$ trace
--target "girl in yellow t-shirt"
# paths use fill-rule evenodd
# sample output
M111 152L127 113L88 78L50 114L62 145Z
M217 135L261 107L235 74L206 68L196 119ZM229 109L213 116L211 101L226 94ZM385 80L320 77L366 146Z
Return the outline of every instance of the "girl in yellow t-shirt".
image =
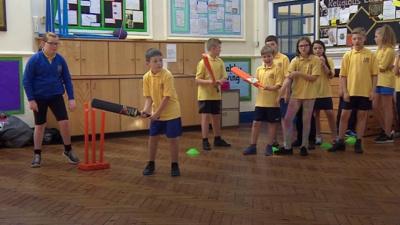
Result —
M337 130L333 111L332 90L331 92L330 80L334 75L334 66L332 58L327 58L325 52L326 51L325 44L319 40L315 40L312 45L313 54L319 58L321 63L321 74L315 83L318 91L318 95L314 105L314 113L316 124L316 145L321 144L322 141L320 129L320 111L324 110L328 119L329 124L331 131L332 136L332 140L336 140Z
M293 120L300 107L303 106L303 130L302 143L300 149L300 155L304 156L308 155L308 139L310 131L311 119L315 100L317 96L317 88L314 82L321 73L320 59L312 54L311 45L311 40L307 37L302 37L297 41L296 50L296 57L291 61L285 81L283 85L287 88L291 87L291 91L288 108L285 116L283 129L284 133L284 146L276 154L293 154L291 141L293 126Z
M400 50L397 53L397 55L395 61L394 68L396 84L395 86L396 96L395 100L396 104L397 118L398 124L396 125L399 125L400 121ZM400 45L399 44L399 49L400 49Z
M375 140L376 143L384 143L393 142L393 138L391 134L392 129L393 117L393 98L395 83L395 77L393 69L393 66L395 58L395 52L394 48L396 41L396 37L394 32L392 28L388 25L384 25L376 30L375 35L375 41L378 47L378 49L376 53L376 57L378 61L378 66L379 68L377 85L375 90L377 95L373 100L373 107L374 113L377 117L380 125L383 131L381 133Z

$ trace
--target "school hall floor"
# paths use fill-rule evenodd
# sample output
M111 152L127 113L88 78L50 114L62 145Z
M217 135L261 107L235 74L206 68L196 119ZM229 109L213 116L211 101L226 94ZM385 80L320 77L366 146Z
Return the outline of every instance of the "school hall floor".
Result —
M61 155L61 146L45 146L42 155L42 167L38 169L29 168L32 157L32 149L0 149L0 224L43 224L60 225L135 224L184 225L201 224L223 225L227 224L238 225L323 225L327 224L354 225L400 225L400 148L398 139L394 144L376 145L371 136L365 140L365 153L361 155L354 154L352 147L341 153L329 153L318 148L310 152L309 157L301 157L296 149L294 156L281 156L265 157L262 150L255 156L242 156L241 151L248 143L251 130L249 125L244 125L239 128L223 129L223 137L232 143L233 147L229 149L214 149L209 152L202 152L197 158L190 158L184 152L189 147L200 147L200 131L185 132L180 142L181 146L180 162L182 177L170 178L170 160L167 142L163 138L160 142L155 176L143 177L141 174L147 160L147 135L106 139L106 160L111 163L111 169L100 171L86 172L78 170L75 166L69 165ZM74 147L83 160L83 142L75 142ZM264 147L266 141L261 139L258 145Z

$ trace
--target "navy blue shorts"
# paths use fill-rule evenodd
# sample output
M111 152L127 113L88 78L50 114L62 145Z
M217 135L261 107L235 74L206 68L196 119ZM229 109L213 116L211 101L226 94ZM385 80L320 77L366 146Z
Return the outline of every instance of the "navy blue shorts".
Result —
M343 101L343 109L348 110L371 110L372 108L372 102L368 97L360 96L350 96L350 102Z
M57 121L69 120L68 119L68 115L64 101L64 99L62 95L57 95L49 99L41 100L40 99L36 100L35 100L37 104L38 108L38 112L34 111L34 117L35 125L41 125L46 123L47 121L47 112L48 108L50 108L54 115Z
M377 94L386 95L393 95L395 90L394 88L379 86L377 86L375 91Z
M181 118L177 118L175 119L167 120L165 121L155 120L150 123L150 127L149 134L151 136L155 136L165 134L169 138L175 138L181 136L182 132Z
M283 98L281 98L280 101L280 114L281 118L284 118L288 107L288 101L286 104Z
M314 106L314 110L333 110L333 102L331 97L328 97L324 98L317 98L315 101Z
M254 119L255 121L259 121L273 123L280 122L281 118L280 117L280 108L276 107L255 107Z
M199 113L214 114L221 114L221 100L201 100L203 101L198 101L199 111Z

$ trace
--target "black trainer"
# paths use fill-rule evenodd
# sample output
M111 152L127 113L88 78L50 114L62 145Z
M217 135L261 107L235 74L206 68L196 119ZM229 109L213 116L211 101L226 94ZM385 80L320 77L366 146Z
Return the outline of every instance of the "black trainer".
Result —
M375 143L380 143L378 144L387 143L392 143L394 142L393 137L393 135L391 135L389 136L384 133L382 134L376 138L374 140Z
M308 152L307 148L303 146L303 147L300 148L300 155L303 156L307 156L308 154Z
M173 177L180 176L180 172L179 165L176 163L172 163L171 166L171 176Z
M354 147L354 151L355 153L359 153L359 154L363 153L362 145L361 140L362 139L357 139L355 144Z
M71 164L78 164L80 161L78 157L77 157L73 151L74 150L68 150L70 151L65 151L63 152L63 156L64 156L69 160L67 161Z
M279 151L275 151L274 154L279 155L291 155L293 154L293 150L292 148L288 149L286 149L283 147L282 147L277 150Z
M231 147L231 144L227 143L224 139L215 139L214 142L214 146L217 147Z
M211 147L209 142L208 141L204 141L203 140L202 145L203 150L209 151L210 149L211 151Z
M146 176L153 175L154 173L155 167L155 163L153 162L148 162L148 163L143 171L143 175Z
M332 148L328 149L328 152L345 151L346 147L343 139L341 139L339 140L334 142Z
M39 168L41 165L41 154L34 154L34 155L31 165L32 168Z

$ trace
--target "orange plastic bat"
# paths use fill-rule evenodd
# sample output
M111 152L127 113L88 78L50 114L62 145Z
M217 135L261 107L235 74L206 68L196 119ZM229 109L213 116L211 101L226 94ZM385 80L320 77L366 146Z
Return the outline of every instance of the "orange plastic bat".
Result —
M232 67L231 70L234 74L238 76L243 80L248 83L258 88L264 88L262 84L257 79L252 77L247 73L243 71L237 67Z
M203 53L202 56L203 61L206 68L209 74L214 85L216 85L216 81L215 76L210 64L209 59L207 54ZM217 92L219 92L219 88L217 85L216 88Z

